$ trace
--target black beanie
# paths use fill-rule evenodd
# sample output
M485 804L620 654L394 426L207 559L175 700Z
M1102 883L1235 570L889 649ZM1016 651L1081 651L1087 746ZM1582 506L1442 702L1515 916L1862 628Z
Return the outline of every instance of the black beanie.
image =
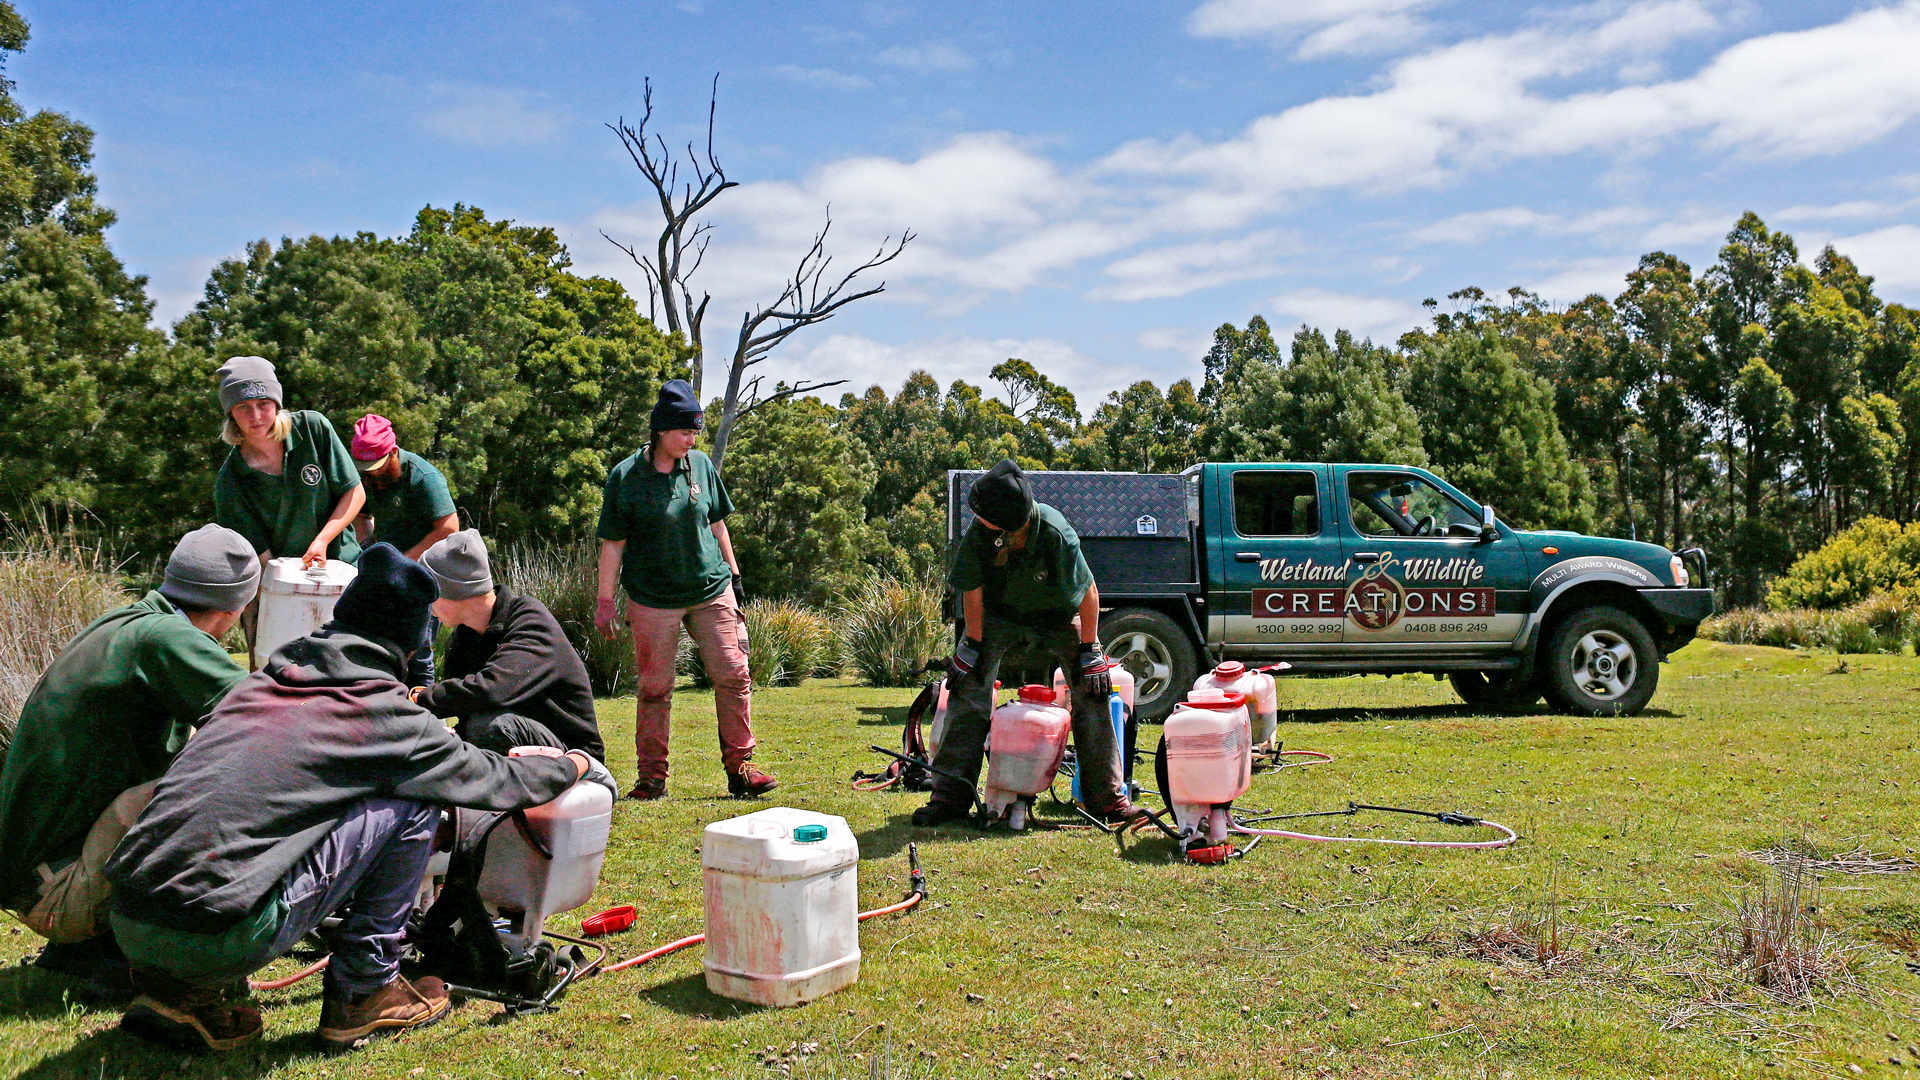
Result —
M435 578L425 566L407 558L392 545L381 541L366 549L360 557L357 575L346 587L335 606L331 626L400 645L407 654L418 649L423 638L431 603L439 595Z
M1026 523L1033 510L1034 502L1030 482L1017 464L1010 459L1003 459L972 485L968 498L969 509L994 527L1007 531L1016 531Z
M691 385L685 380L675 379L667 382L661 388L651 414L650 432L687 429L700 430L703 425L703 409Z

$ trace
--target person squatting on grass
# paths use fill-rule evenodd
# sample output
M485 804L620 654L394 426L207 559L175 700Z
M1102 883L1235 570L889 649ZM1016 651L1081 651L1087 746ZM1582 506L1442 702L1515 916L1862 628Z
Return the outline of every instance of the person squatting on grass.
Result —
M513 593L493 581L487 550L478 532L469 528L441 540L426 551L421 561L436 579L440 593L432 608L439 620L453 627L443 680L410 691L415 701L439 717L458 717L455 730L465 741L501 753L515 746L536 745L583 751L597 760L604 760L604 746L598 729L593 695L585 664L546 605L534 597Z
M989 728L994 680L1007 652L1030 648L1073 676L1068 682L1077 767L1089 811L1107 823L1125 822L1140 815L1121 787L1119 751L1110 722L1111 664L1098 643L1099 594L1074 530L1054 507L1034 501L1029 480L1015 462L1004 459L974 483L967 500L975 518L955 551L948 582L962 600L962 636L949 663L950 694L947 728L935 759L932 796L911 818L915 826L932 826L968 817L975 796L972 786L953 777L977 780Z
M214 488L215 521L245 536L261 560L298 554L304 567L334 559L355 563L361 550L349 527L361 510L365 494L358 471L330 422L319 411L284 411L282 389L273 364L259 356L239 356L228 359L217 372L219 398L225 418L221 439L232 447L219 471ZM251 649L258 610L250 606L242 619Z
M616 465L607 479L597 533L600 541L595 622L602 634L614 635L616 582L627 592L626 620L633 634L638 684L636 727L637 779L627 797L644 800L661 798L666 791L671 703L679 632L683 622L691 633L715 691L720 746L730 794L737 797L758 796L775 789L777 782L750 762L756 744L751 725L750 677L740 575L725 520L734 508L711 458L695 448L704 413L689 382L675 379L663 385L651 414L649 444Z
M370 412L355 422L348 451L364 481L365 502L354 522L354 535L362 547L381 540L396 547L408 558L419 561L429 547L460 530L459 518L444 474L420 456L399 447L391 422ZM435 679L434 647L439 620L428 619L420 648L410 657L405 682L414 687L430 685Z
M160 780L151 801L107 863L114 893L112 927L129 961L137 996L122 1023L137 1033L206 1049L228 1050L260 1039L261 1016L243 992L245 976L285 953L334 914L341 918L324 933L331 951L319 1024L319 1036L328 1049L346 1050L377 1034L430 1024L450 1009L447 989L437 977L410 982L398 972L404 927L418 893L443 805L502 811L528 808L553 800L582 777L615 788L603 766L579 750L562 757L506 758L463 742L434 715L411 701L400 678L436 592L433 575L389 546L378 542L367 551L327 626L279 649L263 669L245 678L217 707Z
M159 589L94 621L70 642L42 675L24 705L0 774L0 904L49 942L37 964L86 979L107 990L125 987L125 966L108 928L110 890L105 870L109 855L152 796L156 782L197 725L245 675L218 643L258 591L261 569L247 540L230 529L208 524L186 535L171 552Z

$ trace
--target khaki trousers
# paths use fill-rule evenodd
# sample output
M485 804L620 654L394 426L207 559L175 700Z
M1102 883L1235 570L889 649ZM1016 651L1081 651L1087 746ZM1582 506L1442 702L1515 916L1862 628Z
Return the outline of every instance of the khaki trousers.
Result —
M21 916L30 929L57 945L83 941L107 932L111 904L110 886L104 870L109 857L153 797L157 781L131 787L115 798L90 827L78 858L57 871L44 864L35 869L40 879L40 900Z

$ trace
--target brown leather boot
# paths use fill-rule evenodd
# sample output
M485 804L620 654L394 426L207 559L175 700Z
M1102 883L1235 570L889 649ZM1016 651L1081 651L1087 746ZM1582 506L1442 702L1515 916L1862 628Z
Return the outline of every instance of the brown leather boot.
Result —
M157 968L135 967L130 974L138 994L123 1016L122 1028L135 1035L193 1051L229 1051L260 1040L263 1029L261 1014L251 1001L229 999L222 991L190 985Z
M318 1035L328 1051L338 1053L361 1047L376 1036L430 1025L445 1016L451 1008L450 996L442 980L427 975L414 983L397 974L388 984L356 1001L329 992L324 1000Z
M761 771L749 762L742 765L739 771L729 773L728 780L729 795L737 798L756 797L766 794L777 787L777 782L774 777Z

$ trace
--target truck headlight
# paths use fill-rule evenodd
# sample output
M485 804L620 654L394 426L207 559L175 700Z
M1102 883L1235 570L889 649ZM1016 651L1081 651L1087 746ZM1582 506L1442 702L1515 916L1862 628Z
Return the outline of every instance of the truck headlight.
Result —
M1690 575L1681 557L1676 554L1670 558L1670 570L1675 586L1683 588L1688 587L1690 583Z

